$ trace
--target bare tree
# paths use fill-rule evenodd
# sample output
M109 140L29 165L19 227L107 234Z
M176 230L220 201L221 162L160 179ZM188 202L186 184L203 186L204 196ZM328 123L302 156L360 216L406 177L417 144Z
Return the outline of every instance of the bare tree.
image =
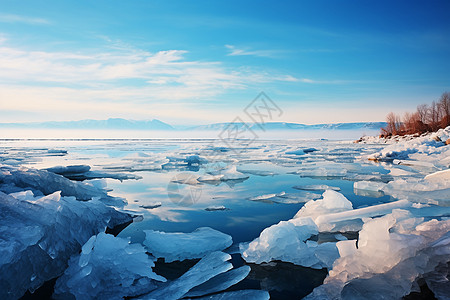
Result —
M436 131L438 128L439 130L441 117L440 111L436 102L437 101L433 101L430 107L428 118L428 122L427 122L431 128L431 130Z
M444 92L441 97L439 101L438 106L440 112L441 120L441 127L444 128L450 125L450 93L448 92Z
M392 112L389 113L386 118L387 126L381 129L381 136L400 135L422 133L429 131L433 131L450 126L450 92L444 92L441 96L438 102L434 101L430 105L424 104L418 105L415 113L406 112L401 120L399 116Z
M429 114L429 108L427 104L422 104L417 106L417 111L419 118L420 121L425 124L428 122Z
M387 115L386 119L387 125L384 129L383 127L382 131L383 135L387 135L385 136L391 135L395 135L400 134L402 124L399 116L392 112L391 112Z

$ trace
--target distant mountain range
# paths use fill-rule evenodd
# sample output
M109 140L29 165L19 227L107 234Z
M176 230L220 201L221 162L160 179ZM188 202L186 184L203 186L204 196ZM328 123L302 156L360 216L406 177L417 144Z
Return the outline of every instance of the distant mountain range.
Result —
M357 129L378 130L381 128L386 126L386 122L368 122L346 123L333 123L319 124L309 125L296 123L276 122L271 122L260 125L252 123L248 124L244 123L236 123L232 125L239 128L244 128L244 126L248 126L251 130L326 130L352 130ZM188 129L195 130L215 130L213 131L223 130L230 126L230 123L216 123L213 124L191 127Z
M193 126L173 126L161 121L155 119L151 120L130 120L119 118L110 118L106 120L94 120L90 119L77 121L62 121L18 123L0 123L0 128L21 128L58 129L92 129L137 130L154 130L189 131L218 131L225 130L231 123L216 123L207 125ZM386 126L386 122L368 122L346 123L317 124L313 125L308 125L296 123L276 122L270 122L262 125L251 123L234 123L233 127L243 128L246 126L253 130L344 130L378 130L382 127Z
M77 121L58 121L21 123L0 123L0 127L17 128L29 128L52 129L96 129L135 130L176 130L171 125L155 119L151 120L130 120L119 118L110 118L106 120L94 120L90 119Z

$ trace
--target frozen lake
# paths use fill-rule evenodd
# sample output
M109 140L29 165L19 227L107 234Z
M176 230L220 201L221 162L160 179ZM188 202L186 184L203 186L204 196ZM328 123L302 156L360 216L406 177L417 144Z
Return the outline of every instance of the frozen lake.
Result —
M223 141L207 139L157 139L151 140L88 140L2 141L0 150L11 160L17 159L17 164L33 168L42 169L58 166L89 165L92 171L107 172L111 174L127 174L140 179L120 180L114 179L93 179L105 182L110 195L125 198L128 204L120 208L143 216L143 220L131 224L120 233L119 237L130 237L132 242L142 243L145 238L144 230L155 230L171 232L191 232L200 227L210 227L230 235L233 239L232 252L237 252L239 242L248 242L258 237L262 230L282 220L289 220L308 200L320 198L324 190L313 186L326 185L339 189L353 204L354 208L392 201L391 197L379 193L354 190L353 181L370 178L381 181L386 180L383 176L388 172L381 165L365 161L356 161L356 156L375 151L380 147L334 141L314 140L283 141L271 140L239 144L239 149L225 145ZM253 265L251 275L237 286L269 289L274 299L306 295L324 279L326 271L309 269L282 262L264 266ZM195 178L229 168L234 165L241 179L198 181ZM239 266L244 263L238 254L234 254L234 265ZM205 160L189 162L186 157L197 156ZM172 268L183 270L184 264L172 263ZM332 235L324 236L324 241L337 241ZM272 286L261 287L269 282ZM303 174L296 174L303 169Z
M405 240L399 244L419 247L414 238L417 234L401 235L414 229L411 224L440 221L443 225L427 227L439 237L450 215L448 204L450 193L445 171L448 149L434 139L426 137L411 146L393 145L391 150L383 144L320 139L284 140L195 139L88 139L0 140L0 150L3 181L0 189L21 201L40 201L39 193L46 195L63 189L63 196L77 195L87 201L92 190L104 201L118 210L135 216L134 221L119 233L118 237L145 248L158 259L155 263L154 272L169 280L175 280L190 269L204 254L198 252L215 244L231 256L230 261L236 274L250 272L225 291L258 290L269 291L271 299L297 299L307 295L322 284L331 267L346 270L346 259L354 259L356 279L361 269L372 268L376 274L379 263L367 266L377 254L396 246L399 237ZM361 249L361 254L347 257L346 251L357 251L355 245L362 232L371 228L364 225L391 220L385 218L391 218L392 229L377 226L375 230L396 230L391 237L378 242L379 233L364 233L363 239L376 239L371 246ZM46 186L54 183L23 177L37 173L33 169L43 170L40 176L50 173L60 174L71 180L58 183L46 193ZM79 182L87 183L90 187L87 196L74 190L64 192L65 186ZM391 267L398 252L406 258L409 254L401 247L382 260ZM20 190L32 189L36 199ZM100 242L105 243L112 238L99 235ZM376 248L383 243L394 243L387 248ZM56 223L63 231L66 224ZM427 180L431 172L436 179ZM154 248L163 238L167 241ZM12 186L7 176L14 178ZM361 255L369 255L359 262ZM421 147L420 153L413 147ZM22 235L10 237L21 239ZM199 241L192 245L191 239Z

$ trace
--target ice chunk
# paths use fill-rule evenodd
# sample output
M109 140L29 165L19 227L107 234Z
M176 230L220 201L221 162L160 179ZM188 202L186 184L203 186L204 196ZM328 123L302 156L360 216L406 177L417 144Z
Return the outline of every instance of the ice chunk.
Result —
M220 274L214 277L208 281L190 290L184 297L197 297L218 292L225 290L230 287L246 278L249 273L251 269L249 266L244 265L242 267L228 271L225 273Z
M221 300L236 299L257 300L269 300L270 296L268 292L263 290L241 290L237 291L232 291L208 296L204 297L196 298L194 299L209 300Z
M61 149L49 149L47 152L51 154L61 155L65 155L69 152L67 150Z
M201 227L190 233L185 233L177 232L173 233L148 230L144 230L146 237L144 244L150 253L159 258L160 257L165 258L165 262L170 262L178 260L201 258L210 252L226 249L232 244L232 238L228 235L208 227Z
M343 240L345 241L340 241L336 243L336 245L338 249L340 257L344 257L350 255L354 255L357 250L356 244L356 240Z
M354 183L354 189L364 190L368 191L379 192L377 191L382 191L386 184L382 183L383 182L367 181L358 181Z
M336 164L336 166L332 165L327 165L311 167L304 167L294 173L304 177L343 177L348 174L347 173L347 169L346 168L342 168L342 166L337 166L340 164Z
M383 189L384 193L399 199L407 199L410 201L421 203L435 204L439 205L448 206L450 201L450 180L443 179L439 179L440 174L428 179L413 178L397 179L388 183Z
M291 155L303 155L307 153L305 152L301 149L296 149L298 150L294 150L285 152L286 154Z
M277 195L277 197L271 198L270 201L273 202L277 203L290 204L303 203L320 198L321 196L322 195L316 193L304 191L299 191L301 192L293 193L286 193L282 195Z
M209 174L205 174L197 178L198 181L203 182L211 182L209 181L216 182L221 181L224 176L223 174L213 175Z
M103 233L101 233L96 236L92 236L82 248L81 253L71 258L69 262L69 266L61 277L57 281L55 287L54 298L59 299L68 299L68 297L73 296L77 299L121 299L125 297L137 296L151 291L157 288L155 281L165 282L167 280L151 271L155 264L146 253L145 249L139 244L130 244L127 240Z
M323 193L323 199L312 201L307 202L297 213L293 218L306 217L314 217L329 213L334 213L353 209L352 204L345 196L338 192L332 190L328 190Z
M249 176L240 172L237 171L236 166L232 166L226 170L222 173L223 175L224 176L220 179L223 181L230 180L240 180L249 178Z
M448 170L439 171L425 176L425 180L431 181L448 180L446 181L450 180L450 169L446 169Z
M292 187L295 188L293 189L312 191L325 191L329 189L336 191L340 191L341 190L339 187L335 187L326 185L297 185Z
M190 155L192 156L188 156L185 158L185 162L189 165L197 165L206 164L209 162L206 159L197 155Z
M223 206L211 206L204 209L207 211L219 211L230 210L225 207L226 206L221 205Z
M318 228L310 218L302 218L289 221L282 221L263 230L259 237L248 244L241 244L240 249L242 257L245 261L259 264L264 262L268 262L278 260L289 262L299 265L315 268L331 267L332 263L338 256L338 252L335 243L325 243L319 244L316 242L306 240L319 232Z
M318 226L320 231L327 231L338 230L340 226L344 226L349 223L349 221L358 219L362 219L371 217L380 216L391 213L393 209L402 208L407 208L411 207L411 203L407 200L400 200L392 202L381 204L350 210L340 212L321 215L315 217L314 221ZM359 225L355 230L360 230Z
M306 299L356 299L360 298L377 299L388 296L393 299L399 299L411 291L412 284L418 276L432 270L441 262L447 262L450 254L450 236L448 232L450 228L450 220L444 221L433 220L423 223L423 218L415 218L406 210L394 210L391 214L375 219L367 219L359 235L358 248L351 247L349 251L343 251L345 255L336 260L323 285L315 289Z
M160 202L155 202L153 203L144 205L140 205L140 207L147 209L152 209L157 208L162 206L162 203Z
M8 276L0 276L0 299L20 298L28 289L32 292L45 282L62 274L71 255L78 253L84 243L93 235L104 231L107 227L112 228L117 225L131 222L132 218L128 215L120 213L98 201L80 202L71 197L61 197L59 192L43 197L35 197L31 199L32 192L14 193L17 198L0 193L0 218L2 222L0 229L0 274L8 274Z
M127 203L125 199L110 196L103 190L88 183L72 181L60 175L43 170L21 168L21 169L8 170L8 173L0 172L0 191L8 190L8 192L17 191L25 189L30 189L36 194L41 193L44 195L48 195L60 190L62 196L74 196L77 200L81 200L85 201L93 198L97 198L106 203L119 206L123 206Z
M71 165L69 166L57 166L45 169L45 170L61 175L68 175L85 173L89 171L90 171L91 167L88 165Z
M182 298L191 289L209 280L214 277L231 269L232 265L227 260L231 259L231 255L221 252L212 252L203 257L197 264L179 278L164 285L139 299L144 299L173 300Z
M286 193L283 191L277 194L268 194L252 197L249 198L249 200L256 201L269 200L269 199L277 197L281 197L285 195Z
M237 168L237 172L238 171L242 173L250 174L258 176L274 176L278 174L278 173L271 171L266 170L250 169Z

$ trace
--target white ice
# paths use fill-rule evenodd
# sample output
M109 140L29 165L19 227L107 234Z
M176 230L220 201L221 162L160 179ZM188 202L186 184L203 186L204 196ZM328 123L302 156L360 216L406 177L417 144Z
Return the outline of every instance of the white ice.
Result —
M71 297L78 299L122 299L125 297L137 296L151 291L159 287L154 281L165 282L165 278L154 273L152 269L155 266L153 260L146 254L146 250L139 244L131 244L127 240L103 233L97 235L93 236L83 245L81 253L71 258L69 262L69 266L61 277L57 280L53 297L57 299L67 299Z
M8 276L0 276L0 299L20 298L27 289L33 292L45 282L62 274L71 255L78 253L82 246L91 236L100 232L104 232L107 226L111 228L120 224L131 222L131 217L113 209L96 200L85 202L78 201L73 197L61 197L59 191L44 197L35 197L30 190L9 195L0 192L0 218L2 222L0 229L0 274L8 274Z
M200 258L211 252L226 249L232 244L232 238L228 235L208 227L201 227L190 233L172 232L165 232L149 230L144 230L146 237L144 243L150 253L158 258L164 258L166 263L179 260Z

